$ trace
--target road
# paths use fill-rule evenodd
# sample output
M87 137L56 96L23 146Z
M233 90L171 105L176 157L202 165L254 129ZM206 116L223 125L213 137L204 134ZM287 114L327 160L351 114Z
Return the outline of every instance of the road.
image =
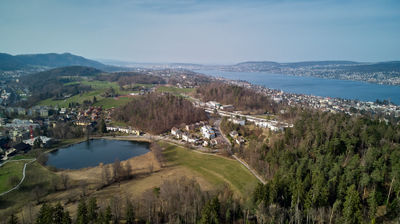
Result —
M30 162L24 164L24 167L22 173L23 174L22 178L18 184L16 186L9 190L5 192L0 193L0 196L6 195L7 194L19 188L19 187L23 182L25 178L26 174L26 169L27 165L37 160L35 159L22 159L20 160L15 160L7 161L4 163L0 164L0 167L7 163L8 162L12 162L23 161L30 160Z

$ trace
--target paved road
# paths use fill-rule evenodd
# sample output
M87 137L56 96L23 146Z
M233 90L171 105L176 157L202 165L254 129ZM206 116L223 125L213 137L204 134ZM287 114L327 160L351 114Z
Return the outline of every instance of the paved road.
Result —
M25 161L29 160L30 162L24 164L24 167L22 172L23 176L19 183L13 188L5 192L1 193L0 192L0 196L2 196L19 188L19 187L23 182L25 178L26 174L26 169L27 165L37 160L35 159L23 159L19 160L13 160L7 161L1 164L0 163L0 167L9 162L24 161Z

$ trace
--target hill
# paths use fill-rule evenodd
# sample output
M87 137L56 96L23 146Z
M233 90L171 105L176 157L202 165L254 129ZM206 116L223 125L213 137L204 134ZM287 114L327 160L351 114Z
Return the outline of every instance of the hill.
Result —
M28 75L21 77L21 84L25 86L32 91L32 95L28 103L33 105L41 100L54 97L61 98L78 94L79 93L85 92L90 90L90 86L86 86L81 84L71 85L63 85L66 83L79 77L85 77L94 76L98 74L102 73L102 71L97 69L88 67L80 66L70 66L66 67L56 68L50 70Z
M67 66L84 66L93 67L99 69L105 69L110 67L99 62L92 60L79 56L68 53L58 54L54 53L40 54L34 54L12 55L4 53L0 53L0 70L15 70L34 67L46 67L51 68Z

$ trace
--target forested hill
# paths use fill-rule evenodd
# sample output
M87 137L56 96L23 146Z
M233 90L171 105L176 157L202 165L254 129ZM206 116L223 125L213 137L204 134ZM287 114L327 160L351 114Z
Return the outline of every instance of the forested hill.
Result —
M125 122L133 127L140 129L153 134L160 134L169 130L173 127L183 124L191 124L199 121L203 121L208 119L204 110L194 107L192 103L184 98L171 95L161 95L153 93L135 99L123 107L117 109L113 115L114 119Z
M68 67L63 67L28 75L21 77L20 83L32 91L32 96L30 97L29 104L33 105L41 100L56 97L61 98L67 95L74 95L83 92L87 91L91 88L89 86L85 86L81 84L69 85L63 85L66 83L71 81L78 77L89 76L95 76L99 74L103 73L103 71L93 68L81 66L70 66Z
M68 53L58 54L54 53L40 54L31 54L15 55L15 56L8 54L0 53L0 69L5 71L10 70L26 69L28 68L41 66L51 68L67 66L87 66L96 68L101 69L105 69L111 67L96 61L92 60L79 56Z
M295 223L379 223L397 220L400 210L400 126L361 117L353 117L343 114L338 114L315 112L307 112L301 113L293 128L288 128L283 134L268 138L267 142L251 140L247 149L237 149L238 153L254 168L264 175L268 182L265 186L260 185L255 191L254 201L258 209L256 213L267 217L270 213L275 220L285 219Z

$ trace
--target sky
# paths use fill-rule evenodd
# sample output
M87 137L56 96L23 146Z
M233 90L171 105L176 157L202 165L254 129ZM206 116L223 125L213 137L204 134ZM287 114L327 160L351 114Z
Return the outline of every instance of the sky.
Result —
M329 0L214 0L62 0L0 0L0 52L13 54L46 53L52 52L59 53L68 52L93 59L110 59L135 62L174 62L216 64L228 64L246 61L269 61L288 62L318 60L348 60L370 62L400 60L400 0L341 0L337 1Z

